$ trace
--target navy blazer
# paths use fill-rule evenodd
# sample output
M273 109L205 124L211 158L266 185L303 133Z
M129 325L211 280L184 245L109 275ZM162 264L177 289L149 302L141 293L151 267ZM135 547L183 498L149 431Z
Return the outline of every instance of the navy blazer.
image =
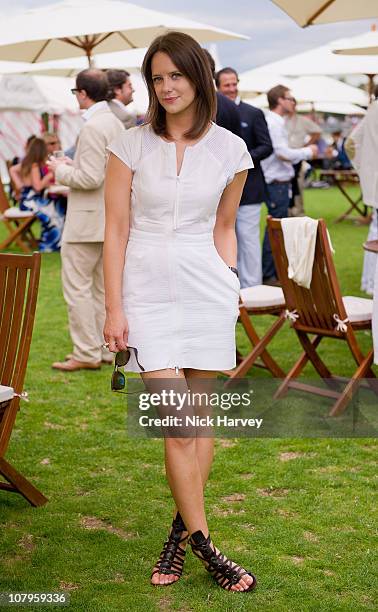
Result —
M217 106L216 123L220 126L225 128L232 132L237 136L242 137L241 130L239 115L238 111L236 107L235 103L219 92L216 92L217 98Z
M249 170L241 200L240 205L254 204L262 202L266 200L266 186L264 176L259 162L272 154L273 150L271 139L269 133L267 124L264 113L259 109L241 101L236 107L238 109L241 125L241 135L246 144L254 164L254 168Z

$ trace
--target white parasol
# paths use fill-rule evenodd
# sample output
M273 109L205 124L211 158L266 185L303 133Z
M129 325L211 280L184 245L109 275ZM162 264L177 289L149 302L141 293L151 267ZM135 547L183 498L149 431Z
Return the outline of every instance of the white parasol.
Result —
M85 0L64 0L55 4L45 5L8 18L2 18L0 25L0 60L36 62L86 55L89 61L94 53L104 53L148 46L155 37L170 30L185 32L200 42L212 42L220 40L247 39L245 36L194 21L116 0L93 0L89 3Z
M375 28L371 31L344 41L343 46L333 50L333 54L348 55L378 55L378 31ZM377 63L378 58L376 58Z
M271 0L302 27L306 27L310 25L324 24L329 23L352 20L367 19L378 17L378 5L377 0L279 0Z

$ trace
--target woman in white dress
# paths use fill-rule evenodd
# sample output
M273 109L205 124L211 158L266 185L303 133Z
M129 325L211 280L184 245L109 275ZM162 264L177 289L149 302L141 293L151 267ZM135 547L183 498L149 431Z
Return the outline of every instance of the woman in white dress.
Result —
M216 97L208 60L198 43L188 35L171 32L154 40L147 52L142 69L149 92L149 108L144 125L126 130L109 148L111 153L106 176L106 224L104 250L105 291L107 314L103 336L113 352L131 348L126 370L140 373L149 390L170 387L187 391L199 388L201 380L215 377L217 371L235 367L235 327L238 315L239 284L236 268L235 219L247 172L254 165L244 142L232 133L212 123L216 110ZM167 585L177 581L181 576L187 542L221 587L228 590L246 592L255 588L256 580L252 574L220 553L211 540L206 520L203 494L213 458L213 437L197 437L195 433L189 437L165 437L165 461L167 478L175 504L173 523L167 540L152 573L152 585Z

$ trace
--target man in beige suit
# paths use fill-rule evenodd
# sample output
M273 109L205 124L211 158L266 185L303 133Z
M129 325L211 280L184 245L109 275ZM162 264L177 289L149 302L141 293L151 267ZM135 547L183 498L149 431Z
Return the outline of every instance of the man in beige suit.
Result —
M68 307L70 333L73 344L73 353L64 362L54 362L53 368L66 371L73 371L81 369L97 369L101 367L101 361L109 361L110 354L102 349L103 337L102 333L105 316L102 259L104 232L104 199L103 190L107 153L106 146L115 139L124 128L122 124L110 110L106 101L108 93L108 82L105 73L99 70L87 69L77 75L76 86L72 91L76 96L81 109L85 110L83 117L85 124L80 133L73 163L69 158L59 159L52 159L49 164L55 175L58 182L70 187L66 219L61 246L63 294Z
M136 117L129 112L126 107L133 101L133 96L134 90L130 79L130 75L126 70L110 69L106 71L106 73L109 85L109 107L115 115L124 125L126 129L127 129L136 125Z

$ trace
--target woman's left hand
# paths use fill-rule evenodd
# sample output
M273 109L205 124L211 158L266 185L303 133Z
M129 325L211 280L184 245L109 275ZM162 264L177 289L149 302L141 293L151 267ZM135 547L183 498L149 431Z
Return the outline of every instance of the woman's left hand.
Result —
M122 310L110 313L107 313L103 333L106 344L107 343L110 352L115 352L127 349L128 333L128 322Z

